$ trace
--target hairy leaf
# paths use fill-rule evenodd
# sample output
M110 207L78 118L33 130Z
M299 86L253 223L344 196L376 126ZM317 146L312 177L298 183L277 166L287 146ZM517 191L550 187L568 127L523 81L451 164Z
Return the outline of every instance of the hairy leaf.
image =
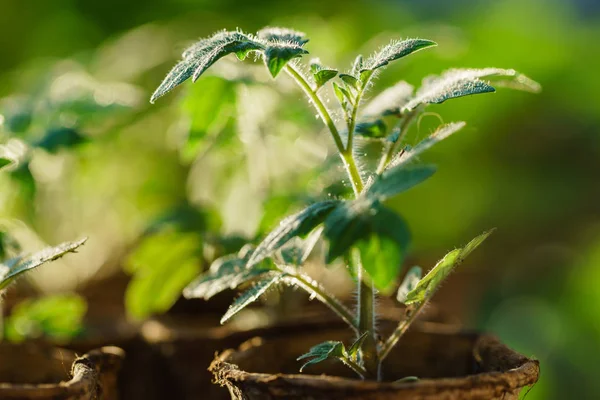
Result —
M294 43L299 46L303 45L310 40L305 37L305 33L293 30L288 28L276 27L266 27L257 32L257 38L267 41L271 41L288 42Z
M213 262L208 272L200 276L186 287L183 291L184 298L202 298L207 300L217 294L229 289L233 289L244 283L258 278L273 270L265 265L260 264L250 268L246 268L246 263L254 251L245 246L238 254L230 255L219 258Z
M401 81L391 87L384 90L370 101L363 109L363 114L367 116L371 116L375 117L393 115L399 116L403 107L406 105L411 98L414 90L413 86L403 81Z
M466 122L453 122L441 126L433 133L428 137L420 142L415 146L406 151L403 152L396 156L390 163L388 169L403 164L407 163L437 143L445 139L454 133L466 126Z
M330 80L334 78L338 73L338 70L322 66L317 58L316 60L311 60L310 66L312 74L316 84L316 89L318 89Z
M251 288L242 293L232 304L221 319L221 324L224 323L248 305L255 301L263 294L274 284L284 277L280 274L273 274L266 277L258 282Z
M412 291L416 286L422 277L422 269L418 266L413 266L406 274L403 281L398 289L396 298L399 303L404 303L407 297L408 293Z
M327 216L340 202L336 200L331 200L312 204L303 210L282 220L277 228L276 228L257 246L256 250L250 258L247 265L249 268L268 257L280 248L292 238L296 236L302 236L307 234L324 221Z
M486 78L494 87L505 87L534 93L538 93L541 89L541 85L528 77L512 69L490 68L485 68L481 69L452 69L445 71L440 78L449 77L453 77L453 79L479 79ZM428 79L436 79L435 77L431 77Z
M351 346L347 349L346 353L347 357L356 362L358 354L362 347L362 345L370 333L370 332L366 331L361 335L359 336Z
M11 342L21 342L28 339L38 339L44 337L49 337L59 341L68 341L83 331L83 318L87 309L86 299L74 294L60 294L62 295L47 296L37 299L27 299L16 305L12 310L10 316L6 318L4 332L7 340Z
M353 98L351 94L349 93L347 89L339 85L335 82L333 82L333 86L334 92L340 104L344 109L348 107L346 106L353 103Z
M387 134L387 127L383 120L379 119L375 119L375 120L359 122L355 128L355 133L362 136L372 138L384 138Z
M390 198L411 188L426 180L434 174L436 170L435 166L427 165L406 166L401 164L386 170L378 177L374 181L365 191L364 194L367 198L383 201Z
M400 41L396 40L383 47L362 63L360 70L361 75L367 71L373 71L385 66L390 62L406 56L425 48L438 45L435 42L424 39L408 39Z
M269 42L269 43L264 53L265 63L273 78L277 76L283 67L291 60L300 56L309 53L299 45L293 42L277 41L275 42Z
M347 74L340 74L340 79L349 86L353 88L357 89L359 85L359 83L358 79L351 75Z
M314 230L304 239L297 237L292 238L287 244L280 248L279 253L282 263L286 265L299 266L303 265L308 258L322 234L323 228L321 227Z
M410 291L406 296L404 303L408 305L415 303L421 303L429 299L440 285L455 268L463 262L466 257L486 239L494 230L490 230L478 236L469 242L465 247L456 249L450 252L431 269L424 278L419 281L413 290Z
M21 255L3 262L0 266L0 290L7 286L20 275L48 262L54 261L68 253L76 252L76 249L85 243L87 238L74 242L66 242L54 247L49 247L38 252L28 255Z
M298 361L308 359L300 368L301 373L307 366L319 363L328 359L333 358L343 358L345 354L345 349L343 343L338 341L327 341L312 347L309 352L304 354L297 358Z
M150 101L151 103L191 77L195 81L211 66L218 60L227 55L232 53L236 54L238 58L243 59L252 51L263 50L264 46L259 40L238 31L221 31L208 38L202 39L184 51L182 56L183 60L176 64L153 94Z

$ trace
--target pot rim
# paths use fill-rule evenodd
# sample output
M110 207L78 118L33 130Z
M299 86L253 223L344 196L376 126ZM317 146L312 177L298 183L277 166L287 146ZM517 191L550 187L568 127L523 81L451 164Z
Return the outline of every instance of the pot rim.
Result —
M66 353L73 356L74 360L71 366L71 380L54 383L41 383L37 384L27 383L18 383L0 382L0 397L8 399L26 395L29 398L47 398L50 396L70 395L78 393L94 393L99 383L99 377L101 373L112 370L118 369L125 355L124 351L121 348L113 346L106 346L91 351L80 357L76 357L74 352L70 350L56 347L52 349L54 354L62 353Z
M538 360L528 358L507 347L495 335L485 334L479 334L473 349L474 357L478 359L480 348L485 347L487 351L496 352L509 352L510 356L518 363L518 367L501 371L484 372L449 378L426 378L413 382L379 382L371 380L361 380L327 375L287 374L280 373L274 374L249 372L242 370L235 364L228 361L232 355L247 352L260 346L266 341L261 338L255 337L243 343L236 349L228 349L216 355L209 368L215 378L215 382L223 386L228 382L250 383L256 386L267 385L272 388L280 386L300 385L308 389L331 391L379 392L386 391L400 392L405 391L417 391L424 394L445 391L476 390L480 389L488 391L492 388L501 388L508 391L535 384L539 377L540 366ZM468 334L466 331L459 334Z

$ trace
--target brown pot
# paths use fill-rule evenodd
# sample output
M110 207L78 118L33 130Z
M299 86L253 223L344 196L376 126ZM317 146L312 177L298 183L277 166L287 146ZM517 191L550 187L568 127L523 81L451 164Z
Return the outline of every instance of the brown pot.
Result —
M329 361L306 368L306 374L298 374L300 364L295 358L307 351L310 347L327 340L343 340L348 344L352 339L351 334L345 329L323 327L310 333L290 334L271 334L269 339L254 338L241 345L237 350L228 350L216 356L210 368L217 383L228 388L232 399L249 400L287 399L292 400L307 399L387 400L391 399L448 400L466 399L501 400L517 399L522 388L537 382L539 371L539 361L529 359L511 350L494 337L486 334L457 332L453 329L448 330L439 325L428 323L410 330L383 363L384 382L356 380L351 371L336 361ZM393 383L406 376L418 376L420 380L410 383Z
M43 400L114 400L118 398L117 389L117 374L124 356L124 351L116 347L105 347L91 351L81 357L77 357L72 351L55 347L46 346L38 343L13 344L3 343L0 347L0 398L8 400L27 400L32 399Z

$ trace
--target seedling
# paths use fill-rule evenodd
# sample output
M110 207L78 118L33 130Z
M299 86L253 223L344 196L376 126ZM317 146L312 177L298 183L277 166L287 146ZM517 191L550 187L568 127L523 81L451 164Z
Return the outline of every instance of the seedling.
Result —
M299 359L308 360L303 367L332 358L340 360L363 378L382 379L381 364L434 294L442 281L477 247L490 235L491 231L479 235L465 246L451 251L423 277L420 267L411 268L397 291L397 299L408 307L406 315L389 338L380 339L376 331L374 299L377 293L391 294L397 283L410 242L409 228L403 218L385 205L386 201L425 181L435 173L435 167L417 163L420 154L465 126L464 122L444 124L424 140L410 146L406 139L410 126L429 105L469 95L494 92L499 85L537 93L540 88L537 83L513 70L494 68L449 70L438 76L427 77L418 91L404 81L386 89L366 104L364 98L374 79L389 63L436 45L433 41L422 39L394 40L368 57L358 56L349 70L344 74L313 59L307 66L301 60L308 52L305 47L308 40L303 33L284 28L264 28L255 35L234 31L222 31L199 41L184 51L182 60L172 69L151 97L151 103L191 77L194 82L219 59L233 53L242 61L253 54L255 60L262 60L274 79L283 72L291 77L305 94L330 133L353 190L354 197L332 199L316 202L293 215L286 217L257 246L247 245L239 253L217 259L206 274L202 275L184 290L184 297L208 299L226 289L253 284L237 298L222 318L224 323L272 287L279 284L300 287L334 311L356 334L357 340L348 346L338 341L328 341L314 347ZM344 261L356 278L357 309L355 314L326 291L323 286L304 273L302 267L316 244L323 237L329 244L325 259L327 265L339 259ZM376 169L367 171L362 155L355 151L355 140L358 136L381 142L382 149ZM333 113L325 103L327 89L331 90L339 102L339 110Z

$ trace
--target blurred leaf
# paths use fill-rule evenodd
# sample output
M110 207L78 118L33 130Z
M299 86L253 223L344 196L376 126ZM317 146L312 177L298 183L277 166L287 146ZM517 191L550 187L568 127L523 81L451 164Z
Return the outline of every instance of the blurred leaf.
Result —
M414 289L422 277L422 269L418 266L413 266L406 274L403 281L398 289L396 298L398 302L403 303L405 302L408 294L410 292Z
M246 268L246 264L253 252L252 249L245 247L237 254L225 256L218 259L213 262L208 272L204 274L185 287L182 294L187 298L202 298L207 300L219 293L228 289L233 289L246 282L259 278L273 269L264 263L258 264L251 268Z
M39 299L28 299L23 301L15 306L5 321L5 338L12 342L20 342L30 339L38 339L42 337L48 337L65 342L80 334L83 330L83 318L87 310L87 305L84 299L80 296L72 294L65 294L61 295L47 296Z
M403 81L401 81L393 86L386 89L375 97L364 107L363 112L364 115L376 117L392 115L400 115L402 109L408 102L411 98L414 90L413 86Z
M298 237L294 237L285 245L279 249L279 257L284 265L299 266L303 265L310 255L321 235L324 228L320 227L311 232L305 240Z
M430 148L437 143L445 139L454 133L466 126L466 122L455 122L443 125L442 125L433 133L428 137L420 142L415 146L406 151L399 153L390 163L388 169L395 167L401 164L405 164L414 158Z
M353 100L353 98L349 92L348 93L347 89L342 87L335 82L332 83L335 95L343 109L347 108L348 104L352 104Z
M197 276L201 269L202 239L197 233L189 232L163 231L147 237L140 244L129 256L125 261L124 270L133 276L127 288L125 296L125 302L128 313L135 318L142 319L153 314L167 311L176 301L180 296L183 289Z
M372 138L377 138L377 139L385 137L387 133L387 127L384 122L384 121L380 119L376 119L376 120L360 122L356 125L355 129L355 133L362 136Z
M76 129L62 127L49 129L44 137L33 145L43 149L51 153L55 153L62 148L70 148L89 141L86 137L81 135Z
M304 354L297 358L298 361L308 359L300 368L300 373L305 368L310 365L316 364L331 358L343 358L345 354L345 349L343 343L338 341L327 341L312 347L309 352Z
M3 260L13 254L20 252L21 248L19 244L11 235L6 232L0 230L0 260Z
M330 80L334 78L339 72L335 69L325 67L317 60L311 60L310 66L316 85L317 90Z
M31 124L32 120L32 115L31 110L20 110L12 113L8 113L5 117L4 124L10 132L20 134L26 132L29 128Z
M255 301L263 294L274 284L278 282L282 278L281 274L271 273L273 274L259 281L251 288L242 293L232 304L225 314L221 319L221 324L225 323L229 319L251 303Z
M256 50L261 50L265 47L261 43L250 36L238 31L221 31L208 38L202 39L192 46L185 50L182 56L183 60L176 64L153 94L150 101L152 103L165 94L191 77L195 81L211 66L221 58L229 54L234 53L241 59L245 58L249 52Z
M408 39L402 41L394 40L389 44L385 46L368 58L366 61L362 62L360 69L361 76L366 72L372 72L380 68L385 66L390 62L406 56L425 48L438 45L435 42L424 39Z
M20 275L33 269L45 263L53 261L68 253L74 253L82 245L86 242L87 238L74 242L66 242L54 247L49 247L30 255L26 254L21 255L3 262L0 265L0 290L5 288Z
M14 164L14 160L10 158L0 155L0 170L1 170L6 167L11 165Z
M308 234L317 226L322 223L327 216L340 202L336 200L331 200L312 204L301 211L282 220L278 226L257 246L256 250L249 260L247 266L251 267L268 257L276 251L291 239L296 236L302 236Z
M478 236L469 242L465 247L456 249L450 252L431 269L424 278L419 281L413 290L410 291L406 296L404 303L408 305L415 303L421 303L428 300L433 294L439 286L457 266L461 264L467 256L485 240L494 230L490 230Z
M268 45L264 52L266 65L273 78L277 76L283 67L292 59L300 57L308 52L298 45L291 42L273 42L268 44Z
M293 30L293 29L278 27L265 27L257 32L257 37L260 39L271 42L275 41L293 43L299 46L303 45L309 41L309 39L305 38L305 33Z
M375 199L383 201L403 192L417 185L432 176L436 172L436 167L429 165L423 165L407 166L402 164L386 170L379 176L373 182L364 192L365 197L371 199Z
M202 232L207 230L210 217L205 214L211 211L202 210L186 201L168 210L163 214L153 220L151 220L144 231L144 235L151 235L167 229L173 229L180 232ZM218 228L217 225L211 228Z

